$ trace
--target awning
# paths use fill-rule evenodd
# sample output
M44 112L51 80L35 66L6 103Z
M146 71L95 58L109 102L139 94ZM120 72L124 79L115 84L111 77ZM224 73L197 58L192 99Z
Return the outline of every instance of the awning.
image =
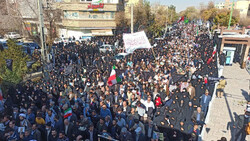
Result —
M104 29L102 30L91 30L92 34L92 36L113 36L113 34L112 29Z

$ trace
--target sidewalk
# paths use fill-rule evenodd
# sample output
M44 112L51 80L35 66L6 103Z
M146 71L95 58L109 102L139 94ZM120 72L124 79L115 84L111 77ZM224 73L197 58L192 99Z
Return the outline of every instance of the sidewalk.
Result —
M208 116L207 129L205 129L205 133L202 138L203 141L216 141L220 139L222 137L226 137L228 141L232 139L232 135L231 131L232 125L235 119L235 114L240 115L238 114L243 114L246 106L246 101L245 96L248 96L250 76L246 70L240 68L239 64L233 64L233 66L225 66L223 71L223 75L226 79L227 83L227 85L225 89L226 96L222 98L216 98L216 96L214 96L213 102L210 108L210 113ZM248 136L247 136L246 140L250 141L250 135Z

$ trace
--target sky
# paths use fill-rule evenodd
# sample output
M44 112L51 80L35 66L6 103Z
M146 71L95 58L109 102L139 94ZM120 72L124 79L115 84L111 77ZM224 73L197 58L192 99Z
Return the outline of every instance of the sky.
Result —
M204 3L206 5L208 2L213 1L215 3L219 2L223 2L226 0L149 0L151 4L158 3L162 5L175 5L176 7L176 11L179 12L186 9L188 7L192 6L199 7L200 3Z

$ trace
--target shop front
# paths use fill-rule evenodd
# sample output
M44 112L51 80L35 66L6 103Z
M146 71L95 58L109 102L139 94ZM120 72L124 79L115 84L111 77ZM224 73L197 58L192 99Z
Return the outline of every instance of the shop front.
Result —
M223 52L226 56L226 60L225 65L230 65L231 66L233 64L234 56L236 48L234 47L224 47L223 50Z

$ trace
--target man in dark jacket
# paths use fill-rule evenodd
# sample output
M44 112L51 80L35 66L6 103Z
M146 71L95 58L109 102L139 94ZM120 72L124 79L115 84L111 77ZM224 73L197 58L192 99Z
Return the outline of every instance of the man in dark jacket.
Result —
M226 57L224 53L222 52L220 52L219 58L219 62L221 66L224 66L226 59Z
M203 114L206 114L209 104L211 100L211 95L210 97L209 92L207 89L204 95L203 93L200 103L200 105L203 107L201 107L203 112L205 113Z
M145 141L146 139L146 138L142 132L142 131L141 127L137 127L135 130L136 135L134 137L134 141Z
M42 140L41 137L41 133L37 128L37 124L33 124L32 127L31 135L34 140L41 141Z
M241 141L245 141L246 136L246 132L245 129L247 125L250 120L250 113L246 111L245 114L241 115L240 114L237 118L236 116L235 122L233 127L235 130L235 140L241 139L239 140Z
M206 123L204 123L204 119L205 117L203 112L202 112L200 107L197 107L197 111L194 111L192 117L191 118L194 122L195 120L197 124L202 125Z
M65 119L64 122L64 130L63 130L65 134L69 139L70 141L74 139L75 134L74 133L74 125L67 120L69 119Z
M121 135L120 133L119 140L122 141L133 141L132 136L132 135L128 130L127 132L127 128L123 127L121 130Z
M48 141L57 141L58 137L57 131L54 127L51 132L51 136L50 136Z
M121 128L117 125L117 122L114 118L112 122L111 133L111 137L117 139L118 139L120 132Z
M96 129L95 129L93 124L92 123L89 127L89 130L87 132L87 139L89 139L91 141L98 141L98 134Z
M152 138L153 140L153 133L156 129L158 127L154 126L153 121L150 121L149 124L145 125L145 133L146 139L147 141L151 141Z

